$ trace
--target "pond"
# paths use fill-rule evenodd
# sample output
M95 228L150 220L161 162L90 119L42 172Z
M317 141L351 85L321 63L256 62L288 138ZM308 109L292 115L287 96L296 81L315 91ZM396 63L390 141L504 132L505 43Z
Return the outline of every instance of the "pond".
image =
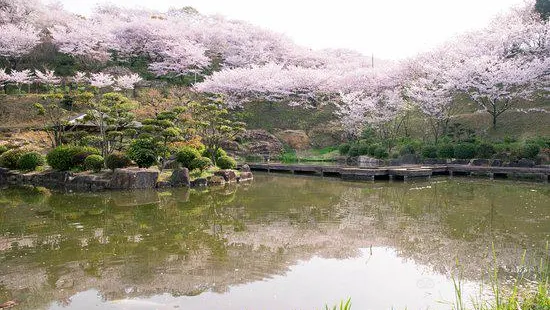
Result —
M204 190L176 189L153 191L87 193L60 193L38 188L5 188L0 191L0 302L15 299L21 303L16 309L286 309L312 310L351 297L354 309L451 309L454 297L453 279L461 278L466 294L478 294L481 283L496 265L503 280L517 276L519 271L527 277L530 264L548 256L547 243L550 239L550 186L543 184L453 178L436 178L429 181L360 183L344 182L337 179L256 173L254 182ZM524 266L520 266L523 251L527 254Z

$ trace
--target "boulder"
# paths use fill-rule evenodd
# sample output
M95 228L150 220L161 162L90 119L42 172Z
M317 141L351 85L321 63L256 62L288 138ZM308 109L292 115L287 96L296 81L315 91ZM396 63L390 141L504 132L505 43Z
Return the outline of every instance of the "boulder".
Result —
M489 166L491 162L487 159L471 159L469 163L469 165L474 166Z
M241 172L240 175L237 180L238 180L238 182L248 181L253 179L253 176L251 172Z
M406 154L399 157L399 161L404 165L416 165L420 163L420 156L415 154Z
M367 156L360 156L357 158L357 162L360 167L378 167L382 165L384 163L381 160Z
M259 155L263 156L266 155L270 157L276 157L283 152L283 144L273 135L264 130L258 129L256 130L248 130L238 136L236 140L242 143L243 149L239 153L243 155Z
M159 174L158 170L139 168L125 168L121 169L116 169L113 174L110 181L109 188L112 189L143 189L154 188L156 187Z
M451 161L450 164L457 165L467 165L469 164L469 160L465 159L455 159Z
M208 186L208 180L205 178L198 178L190 182L191 187L204 187Z
M244 164L244 166L243 164L240 170L242 172L250 172L251 170L249 165L248 164Z
M173 187L190 186L190 181L189 172L188 168L180 168L173 170L172 174L169 180L169 182Z
M225 183L225 181L223 177L218 175L214 175L207 178L208 184L209 185L224 185Z
M495 159L491 160L490 166L493 167L501 167L503 165L502 160L498 159Z
M426 165L443 165L447 164L447 160L445 159L429 158L425 158L427 159L422 160L422 163Z
M509 166L512 167L516 167L531 168L535 166L535 161L523 158L522 159L510 163Z
M279 139L285 144L296 150L304 150L310 148L310 140L308 136L305 131L301 130L283 130L276 134Z
M214 174L215 176L219 176L223 178L225 182L235 182L237 177L235 171L227 169L228 170L220 170L215 172Z

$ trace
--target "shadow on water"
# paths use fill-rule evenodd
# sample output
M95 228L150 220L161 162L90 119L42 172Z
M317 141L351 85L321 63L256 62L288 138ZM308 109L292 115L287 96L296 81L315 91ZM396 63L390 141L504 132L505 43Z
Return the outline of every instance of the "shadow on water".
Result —
M258 307L268 304L274 309L296 308L313 309L332 298L336 300L353 294L354 306L374 309L395 306L424 307L452 297L452 285L448 276L457 258L463 264L463 276L472 283L480 280L492 264L491 244L495 245L500 272L503 277L517 275L520 256L526 249L529 262L546 255L545 246L550 237L550 190L547 185L491 181L436 179L411 183L350 183L329 179L257 173L254 183L207 189L201 191L182 189L150 191L89 193L60 193L38 188L8 188L0 190L0 300L19 299L22 309L53 308L65 306L80 310L87 303L101 309L181 307L187 309L215 308L238 309L248 305Z

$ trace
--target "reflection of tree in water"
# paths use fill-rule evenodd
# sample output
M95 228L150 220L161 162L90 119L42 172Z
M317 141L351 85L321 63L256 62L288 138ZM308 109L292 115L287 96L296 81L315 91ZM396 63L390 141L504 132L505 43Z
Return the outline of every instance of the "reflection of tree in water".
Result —
M70 296L79 291L96 288L108 299L165 293L194 295L206 290L224 292L231 285L253 281L283 273L299 259L307 260L314 255L340 258L356 255L359 247L380 246L394 247L401 255L445 273L456 257L464 264L466 277L477 278L490 262L489 249L494 242L502 267L513 272L522 248L528 248L530 253L540 252L548 238L550 210L546 208L550 194L539 186L522 184L458 181L407 183L352 183L312 178L259 176L254 183L199 192L186 190L93 193L83 194L32 193L27 190L4 189L0 194L0 280L6 286L5 290L19 296L24 295L19 286L37 293L24 299L29 308Z

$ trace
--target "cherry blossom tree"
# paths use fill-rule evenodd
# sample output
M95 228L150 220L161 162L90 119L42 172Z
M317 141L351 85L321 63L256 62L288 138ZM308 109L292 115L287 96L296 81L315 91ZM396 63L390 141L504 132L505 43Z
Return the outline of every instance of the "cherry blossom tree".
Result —
M91 76L89 79L90 85L97 88L101 89L113 86L115 83L114 77L112 75L103 73L99 73L91 74Z
M59 77L55 76L55 72L52 70L47 70L47 68L44 72L37 70L33 71L36 77L35 81L39 83L44 85L49 88L53 85L55 85L59 84L61 80Z
M33 83L33 78L32 73L30 70L26 69L21 71L14 70L13 69L9 75L9 82L16 84L18 90L20 94L21 92L22 85L26 85L31 86L29 85Z
M4 91L5 93L5 86L10 80L10 75L6 73L6 69L5 68L1 68L3 69L0 69L0 85Z
M39 31L30 24L5 24L0 26L0 49L0 56L8 58L12 63L12 68L15 70L16 60L22 56L30 52L34 47L40 43Z
M118 88L125 90L132 90L134 89L136 84L143 80L138 74L130 74L128 75L120 76L115 79L115 83Z

